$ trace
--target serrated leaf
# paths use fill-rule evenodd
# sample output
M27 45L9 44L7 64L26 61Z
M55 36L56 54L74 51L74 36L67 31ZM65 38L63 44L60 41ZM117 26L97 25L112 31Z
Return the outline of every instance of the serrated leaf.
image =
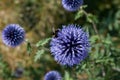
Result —
M87 21L91 23L93 22L93 20L94 16L92 14L88 14L87 17Z
M42 40L41 40L35 45L38 47L43 46L48 43L51 38L47 38Z
M86 17L88 22L91 23L95 22L96 24L98 21L97 16L96 16L92 14L88 13Z
M76 14L75 19L76 20L83 16L84 14L85 13L81 10Z
M34 60L35 62L40 59L42 54L44 54L45 51L43 50L38 50L36 53L35 58L34 56Z

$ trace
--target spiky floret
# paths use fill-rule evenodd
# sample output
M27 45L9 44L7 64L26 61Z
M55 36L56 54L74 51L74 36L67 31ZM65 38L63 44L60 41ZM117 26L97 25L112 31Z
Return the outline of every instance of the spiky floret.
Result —
M69 11L74 11L78 10L83 3L83 0L62 0L62 4L65 9Z
M44 80L62 80L62 78L59 72L55 71L51 71L49 72L45 75Z
M90 48L88 37L89 39L88 33L84 32L80 27L79 25L70 24L66 26L62 26L64 27L60 30L59 31L56 35L57 35L57 37L53 37L50 43L50 48L51 52L54 57L55 60L62 65L65 65L72 66L76 64L78 64L87 57L89 50L89 46Z
M11 24L7 25L3 30L2 33L2 37L3 43L7 45L7 46L14 47L18 46L19 45L24 41L25 35L25 31L24 30L20 25L16 24Z

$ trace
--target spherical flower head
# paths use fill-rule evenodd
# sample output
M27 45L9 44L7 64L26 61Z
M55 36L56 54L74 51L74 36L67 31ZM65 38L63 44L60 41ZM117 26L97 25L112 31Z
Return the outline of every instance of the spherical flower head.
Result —
M62 65L72 66L78 64L87 57L89 50L90 45L89 43L88 36L89 38L88 33L84 32L80 27L79 25L70 24L66 26L62 26L64 27L60 30L59 31L56 35L57 35L57 37L53 37L50 43L50 48L51 52L54 57L55 60Z
M17 78L18 78L22 77L24 70L23 68L19 67L20 68L16 68L16 69L13 76Z
M19 45L24 41L25 35L25 31L24 30L20 25L16 24L10 24L6 26L2 32L2 37L3 43L7 45L7 46L14 47L18 46Z
M44 80L62 80L62 78L59 72L55 71L51 71L49 72L45 75Z
M65 9L69 11L77 11L83 3L83 0L62 0L62 4Z

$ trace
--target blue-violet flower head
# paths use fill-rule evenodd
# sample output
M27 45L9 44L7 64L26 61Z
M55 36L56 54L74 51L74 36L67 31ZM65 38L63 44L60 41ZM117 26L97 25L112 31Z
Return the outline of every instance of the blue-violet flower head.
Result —
M2 37L3 43L7 45L7 46L14 47L18 46L19 45L24 41L25 35L25 31L24 30L20 25L16 24L11 24L7 25L3 30L2 33Z
M83 0L62 0L62 4L64 8L68 11L77 11L83 3Z
M18 67L18 69L17 67L13 75L15 78L21 78L24 72L24 69L22 67Z
M89 48L90 47L89 40L88 41L89 36L88 33L84 32L83 29L81 29L79 25L70 24L66 26L62 26L64 27L58 31L56 35L57 35L57 37L53 37L51 40L50 44L50 48L51 52L54 57L55 60L62 65L72 66L78 64L88 56Z
M55 71L51 71L49 72L45 75L44 80L62 80L62 78L59 72Z

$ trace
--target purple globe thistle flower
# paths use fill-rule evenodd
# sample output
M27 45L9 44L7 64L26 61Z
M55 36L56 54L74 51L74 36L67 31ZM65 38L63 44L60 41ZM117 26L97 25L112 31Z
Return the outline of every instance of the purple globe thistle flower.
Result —
M69 11L74 11L78 10L83 3L83 0L62 0L62 4L65 9Z
M16 69L13 75L14 77L18 78L22 77L24 70L23 68L20 67L16 68Z
M72 66L76 64L78 64L87 57L89 51L89 47L90 47L89 41L88 39L89 35L81 29L79 25L70 24L67 26L63 26L63 29L59 30L60 31L56 34L57 36L58 37L53 37L50 43L50 49L53 56L54 54L54 59L59 63L62 65L65 65Z
M51 71L49 72L45 75L44 80L62 80L62 78L59 72L55 71Z
M16 24L10 24L6 26L2 32L2 37L3 43L7 45L7 46L14 47L18 46L19 45L24 41L25 35L25 31L24 30L20 25Z

